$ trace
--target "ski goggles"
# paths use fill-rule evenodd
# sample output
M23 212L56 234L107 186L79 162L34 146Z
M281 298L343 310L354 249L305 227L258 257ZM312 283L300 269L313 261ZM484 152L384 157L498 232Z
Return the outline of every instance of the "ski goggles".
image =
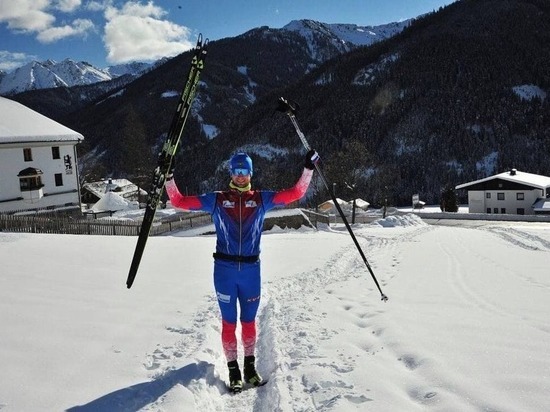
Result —
M234 168L236 169L232 169L231 174L234 176L247 176L251 175L250 170L245 168Z

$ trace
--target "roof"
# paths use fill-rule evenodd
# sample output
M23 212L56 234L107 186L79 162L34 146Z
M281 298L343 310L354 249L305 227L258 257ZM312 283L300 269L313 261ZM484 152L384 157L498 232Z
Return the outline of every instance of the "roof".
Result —
M110 179L95 182L87 183L83 184L83 189L85 189L92 193L99 198L102 198L107 192L111 191L115 192L123 197L136 193L139 187L127 179ZM147 195L147 193L144 189L140 188L140 195Z
M370 205L370 203L360 198L356 198L355 201L356 206L360 208L365 209ZM353 200L349 202L353 202Z
M97 202L93 205L92 210L96 212L103 211L115 211L124 210L128 209L128 203L119 195L113 192L109 192Z
M36 168L30 167L27 168L19 172L17 176L20 177L26 177L42 175L43 174L42 170Z
M326 210L330 209L335 208L334 202L332 200L328 200L318 205L318 208L322 210ZM338 204L342 207L349 205L347 204L349 203L339 198L336 198Z
M546 212L550 211L550 199L538 199L533 205L533 210L536 212Z
M0 96L0 144L7 143L38 142L79 141L85 139L81 134L17 102Z
M474 185L492 180L499 179L515 183L531 186L536 188L543 189L550 187L550 177L518 171L514 169L495 175L482 179L462 184L455 187L455 189L462 189Z

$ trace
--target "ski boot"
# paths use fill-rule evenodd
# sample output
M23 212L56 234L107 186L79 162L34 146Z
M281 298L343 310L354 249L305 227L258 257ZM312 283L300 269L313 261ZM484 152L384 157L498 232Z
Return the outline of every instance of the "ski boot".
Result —
M237 360L235 360L227 363L229 370L229 390L233 393L239 393L242 391L243 385L241 374Z
M251 355L252 356L245 356L244 361L244 380L245 382L254 386L263 386L266 382L262 380L261 376L257 372L255 368L255 356Z

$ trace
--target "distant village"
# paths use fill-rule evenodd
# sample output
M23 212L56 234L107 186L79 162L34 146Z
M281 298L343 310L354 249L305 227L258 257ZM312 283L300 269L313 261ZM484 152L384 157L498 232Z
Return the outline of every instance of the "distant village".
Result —
M56 210L76 213L93 219L110 216L119 211L139 209L147 199L147 191L126 179L107 178L97 182L87 182L80 186L76 146L84 140L84 136L10 99L0 97L0 214L25 214ZM513 169L470 182L465 182L456 186L455 190L465 190L468 194L468 212L472 214L501 215L550 215L550 177L533 174ZM360 213L369 210L368 200L358 198L347 201L336 199L342 210L349 214ZM331 215L336 213L334 201L329 200L313 207L316 213ZM422 210L425 205L420 194L411 193L411 210Z

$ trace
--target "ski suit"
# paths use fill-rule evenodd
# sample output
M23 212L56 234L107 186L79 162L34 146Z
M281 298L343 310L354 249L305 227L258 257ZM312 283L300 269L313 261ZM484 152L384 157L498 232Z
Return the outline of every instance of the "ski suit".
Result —
M196 196L182 196L173 180L167 182L166 189L172 205L185 210L204 211L212 215L217 234L216 249L214 256L214 285L222 317L222 345L228 361L237 360L237 342L236 335L237 313L237 302L239 302L242 339L245 356L254 355L256 340L256 330L255 319L260 302L261 288L260 261L260 241L266 211L278 206L284 206L303 197L310 183L313 171L305 167L299 180L292 188L280 191L264 191L255 190L241 191L233 189L208 193Z

